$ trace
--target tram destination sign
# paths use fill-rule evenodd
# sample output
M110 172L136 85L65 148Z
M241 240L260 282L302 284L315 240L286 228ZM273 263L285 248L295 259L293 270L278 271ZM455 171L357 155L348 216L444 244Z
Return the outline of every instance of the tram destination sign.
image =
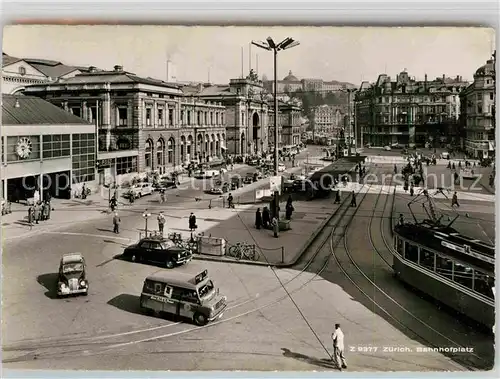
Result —
M483 261L485 261L492 264L495 264L495 260L486 256L482 255L472 251L471 250L470 246L468 245L459 246L445 241L441 241L441 245L448 248L467 255L474 257Z

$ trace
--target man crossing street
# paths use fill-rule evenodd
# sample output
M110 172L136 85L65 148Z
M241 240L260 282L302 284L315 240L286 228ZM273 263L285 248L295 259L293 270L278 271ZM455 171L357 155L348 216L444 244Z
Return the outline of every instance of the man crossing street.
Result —
M166 220L166 219L162 211L161 211L158 216L157 218L158 224L159 233L163 236L164 231L164 227Z
M344 355L344 333L340 328L340 324L336 323L334 333L332 333L332 337L334 350L334 353L332 358L337 366L339 370L346 369L346 361Z

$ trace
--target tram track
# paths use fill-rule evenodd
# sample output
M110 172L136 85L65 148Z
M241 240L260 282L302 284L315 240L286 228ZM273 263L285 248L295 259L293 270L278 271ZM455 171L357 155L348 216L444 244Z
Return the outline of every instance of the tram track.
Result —
M47 359L72 356L82 354L101 354L105 351L132 345L166 338L188 333L235 320L279 303L289 297L285 295L273 301L241 313L201 327L191 327L168 333L119 343L106 341L133 335L147 334L170 329L186 323L178 322L165 325L161 325L119 333L96 336L79 337L74 335L68 338L58 338L45 340L42 344L38 339L34 344L29 341L20 341L4 347L5 352L26 351L28 354L10 359L3 360L4 363L25 361L35 359ZM299 278L305 272L310 269L319 254L330 240L337 230L346 213L349 209L350 193L343 200L311 243L298 262L305 261L305 265L294 276L283 283L284 286L288 286ZM319 270L315 273L297 288L288 291L291 295L302 289L323 272L327 266L331 257L329 254L321 263ZM256 297L233 305L227 308L226 313L256 301ZM282 289L281 285L272 289L267 290L259 296L259 300ZM55 349L64 351L47 352L46 349ZM363 184L359 189L358 194L367 186ZM64 349L68 347L78 348L69 351ZM315 244L320 239L319 246L314 248ZM61 348L63 344L65 348Z
M348 235L347 230L344 236L343 250L347 259L341 259L332 245L332 253L338 267L347 279L363 296L367 298L380 313L404 330L415 337L433 347L449 347L464 348L468 347L441 333L422 319L416 316L390 294L375 283L375 268L379 266L375 260L378 255L383 267L388 266L392 272L392 266L382 254L375 244L373 234L373 220L377 211L377 206L383 193L383 187L375 199L375 205L368 226L368 237L370 244L376 255L372 254L371 271L367 273L356 262L348 246ZM468 353L468 356L447 355L456 362L470 370L491 368L488 362L475 353ZM387 248L391 248L387 244L383 231L383 218L388 201L387 199L383 206L379 233ZM377 299L384 299L393 306L391 307ZM362 282L368 285L369 290L363 288Z

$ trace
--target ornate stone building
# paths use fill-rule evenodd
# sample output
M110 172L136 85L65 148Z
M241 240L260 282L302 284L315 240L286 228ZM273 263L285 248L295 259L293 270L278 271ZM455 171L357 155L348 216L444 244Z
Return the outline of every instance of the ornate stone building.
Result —
M465 149L468 154L475 158L487 158L493 154L495 150L495 133L494 126L495 110L494 112L496 98L495 95L495 61L492 59L487 61L485 65L481 66L474 74L474 82L470 85L461 93L462 115L461 119L465 132Z
M139 77L132 73L124 71L122 66L115 66L113 71L98 71L91 67L90 73L82 73L66 80L43 85L34 85L26 88L25 93L41 97L62 108L97 125L99 146L98 169L100 183L108 182L121 175L134 175L139 172L156 171L162 174L173 170L185 161L200 157L204 160L221 155L221 146L224 146L224 107L214 102L207 102L194 104L191 99L185 100L183 93L178 85L150 78ZM207 119L199 120L195 117L196 109L207 113ZM219 150L215 147L218 140Z
M405 70L398 75L395 81L385 74L380 74L375 84L364 82L355 96L356 127L363 133L363 141L374 146L382 146L395 144L423 146L427 143L433 144L456 143L460 105L459 93L469 84L459 76L452 78L442 77L428 82L426 74L424 81L418 81L411 77Z
M245 155L256 154L269 149L269 138L267 124L270 100L263 88L263 84L252 70L246 78L240 79L231 79L229 85L214 85L210 84L186 87L184 89L185 94L193 98L207 102L222 104L225 108L225 125L227 137L221 147L227 149L227 154L238 155Z

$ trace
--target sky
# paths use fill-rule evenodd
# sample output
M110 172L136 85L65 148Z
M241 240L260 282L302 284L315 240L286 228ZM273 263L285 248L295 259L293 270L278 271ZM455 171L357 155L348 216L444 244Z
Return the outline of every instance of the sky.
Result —
M348 27L254 27L89 25L12 25L4 27L2 50L10 56L50 59L70 65L94 66L111 70L114 65L120 65L128 72L165 80L167 73L167 58L174 63L176 79L180 81L208 81L209 77L212 83L225 84L232 78L240 78L243 64L245 77L249 71L250 40L264 40L270 36L277 42L289 36L300 42L299 46L278 53L278 78L282 80L291 70L297 78L317 78L350 82L357 85L364 81L374 82L382 72L394 78L400 72L406 69L410 75L422 80L427 72L429 78L460 75L465 79L472 80L473 73L491 57L494 44L494 30L489 28L439 27L378 28ZM258 68L259 75L265 74L269 79L273 79L273 53L251 46L252 69Z

